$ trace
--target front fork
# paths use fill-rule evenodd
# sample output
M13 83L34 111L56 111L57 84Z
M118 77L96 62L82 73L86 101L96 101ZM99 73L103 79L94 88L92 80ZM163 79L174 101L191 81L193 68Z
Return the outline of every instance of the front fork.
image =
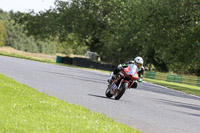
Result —
M116 93L120 88L121 85L124 79L122 79L117 87L115 81L114 81L110 84L107 86L109 87L112 94Z
M124 79L122 79L119 84L117 89L114 91L119 90L120 87Z
M113 82L109 85L109 87L111 91L111 92L115 93L119 90L121 86L123 81L125 80L123 79L122 78L117 88L114 88L113 85L117 86L116 85L114 80Z

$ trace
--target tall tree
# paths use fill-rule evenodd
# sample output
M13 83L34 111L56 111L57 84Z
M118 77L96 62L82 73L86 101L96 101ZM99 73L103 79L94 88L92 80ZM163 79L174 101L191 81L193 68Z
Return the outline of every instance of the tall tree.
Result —
M0 47L5 45L5 44L7 37L6 29L4 25L4 22L0 20Z
M57 0L55 9L53 9L37 14L26 14L17 22L22 22L30 35L43 38L58 38L61 43L67 46L72 45L74 49L78 44L84 46L86 45L91 50L99 53L103 61L110 62L116 64L133 58L138 55L142 56L145 60L145 65L153 65L157 71L171 71L179 73L200 73L200 52L200 2L192 0L133 0L135 1L127 0L72 0L70 3Z

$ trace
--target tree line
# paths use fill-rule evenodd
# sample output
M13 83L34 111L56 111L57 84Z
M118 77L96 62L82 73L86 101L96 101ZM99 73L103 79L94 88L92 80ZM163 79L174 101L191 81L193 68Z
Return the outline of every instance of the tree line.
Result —
M102 61L117 64L133 59L137 56L143 56L145 63L145 67L150 69L153 68L158 71L166 72L170 72L200 75L200 2L192 0L121 0L71 0L71 2L64 2L60 0L55 0L55 8L50 9L42 12L36 13L34 11L27 13L15 13L10 16L16 24L23 25L23 29L27 31L25 35L32 36L38 40L43 40L47 39L52 41L56 46L58 52L65 52L79 54L83 54L85 50L96 52L100 55Z
M30 52L35 53L54 54L56 53L56 47L54 43L49 39L41 40L37 39L33 36L27 36L27 32L24 28L22 24L15 23L14 19L10 18L13 14L13 12L8 13L3 11L4 10L0 10L0 47L5 46L9 46L22 51Z

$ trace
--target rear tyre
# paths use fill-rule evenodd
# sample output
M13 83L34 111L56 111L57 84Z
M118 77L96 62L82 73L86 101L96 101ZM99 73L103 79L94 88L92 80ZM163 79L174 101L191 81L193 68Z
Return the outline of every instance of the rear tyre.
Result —
M110 93L110 91L109 86L106 90L105 95L109 98L110 98L114 95Z
M125 91L128 87L128 83L126 82L122 83L122 84L117 92L116 92L115 96L115 100L119 100L121 98Z
M132 86L130 87L133 88L137 88L137 82L134 82Z

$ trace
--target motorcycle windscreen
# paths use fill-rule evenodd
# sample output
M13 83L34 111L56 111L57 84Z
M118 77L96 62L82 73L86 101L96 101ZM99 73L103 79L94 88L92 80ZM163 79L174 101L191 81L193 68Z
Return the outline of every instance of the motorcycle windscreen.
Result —
M130 64L129 67L129 72L128 72L136 81L139 77L137 71L137 66L134 64Z

